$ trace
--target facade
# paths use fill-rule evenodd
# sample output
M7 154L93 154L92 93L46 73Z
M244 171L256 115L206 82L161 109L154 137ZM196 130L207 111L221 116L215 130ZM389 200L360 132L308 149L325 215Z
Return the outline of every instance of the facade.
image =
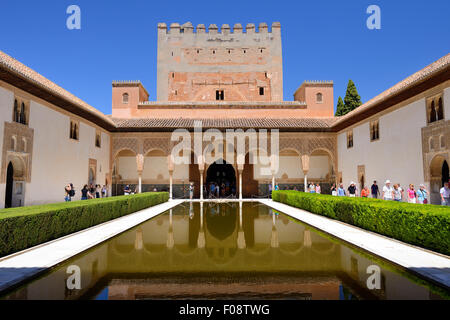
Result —
M219 30L214 24L209 27L173 24L169 28L162 23L158 25L157 98L154 102L140 81L113 81L112 86L112 115L105 115L65 90L4 53L0 51L0 127L1 137L0 207L31 205L63 201L64 186L71 182L76 188L75 200L80 199L82 185L90 183L107 185L111 195L123 194L123 187L128 184L138 192L168 190L175 197L188 197L188 184L193 182L195 197L206 197L203 186L211 182L228 183L230 192L242 197L267 196L270 185L276 183L283 188L303 190L306 182L320 183L324 192L328 193L331 183L356 181L360 188L377 180L381 186L386 179L402 185L425 183L432 192L432 203L438 203L438 191L444 180L448 180L448 165L450 158L450 54L412 75L345 116L334 118L333 81L304 81L296 91L293 101L283 101L281 25L273 22L270 31L266 23L259 24L258 32L253 24L247 25L245 30L237 23L232 30L227 24ZM224 134L230 130L242 130L247 134L267 132L268 140L278 136L279 161L276 167L272 158L269 163L251 163L252 154L262 155L264 142L258 134L258 144L253 145L247 139L232 145L222 139L205 139L211 132ZM184 154L191 163L175 163L172 151L179 141L173 139L173 132L180 128L195 140L199 122L203 138L200 148L188 147ZM239 157L225 158L229 151L238 149L239 144L245 144L245 152ZM268 144L269 156L274 145Z

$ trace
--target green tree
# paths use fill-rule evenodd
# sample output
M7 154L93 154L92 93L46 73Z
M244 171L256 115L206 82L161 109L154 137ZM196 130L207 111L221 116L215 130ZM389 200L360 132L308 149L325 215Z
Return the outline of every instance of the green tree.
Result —
M361 98L358 93L355 85L353 81L349 80L346 93L344 100L345 108L344 107L345 114L355 109L361 105Z
M345 106L343 101L341 97L342 96L339 96L336 110L335 116L341 116L345 114L344 112Z

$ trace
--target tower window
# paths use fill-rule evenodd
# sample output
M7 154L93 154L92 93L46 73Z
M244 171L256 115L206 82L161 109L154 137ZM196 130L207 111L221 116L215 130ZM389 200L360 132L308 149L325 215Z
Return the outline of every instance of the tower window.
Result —
M264 95L264 87L259 87L259 94L260 96Z
M122 103L124 104L128 104L129 100L129 96L128 93L124 93L122 96Z
M224 99L224 90L216 90L216 100L219 101L223 101Z
M323 97L322 93L317 93L316 96L316 102L318 103L322 103L323 101Z

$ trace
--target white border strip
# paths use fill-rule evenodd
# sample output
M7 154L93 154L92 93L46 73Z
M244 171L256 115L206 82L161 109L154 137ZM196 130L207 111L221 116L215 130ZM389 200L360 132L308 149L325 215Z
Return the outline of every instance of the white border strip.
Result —
M46 243L0 259L0 292L54 266L115 236L144 222L184 202L186 200L173 200L151 207L81 231Z
M428 279L450 288L450 257L423 249L383 236L322 216L315 214L284 204L270 200L261 199L259 202L319 229L325 232L383 258L418 274Z

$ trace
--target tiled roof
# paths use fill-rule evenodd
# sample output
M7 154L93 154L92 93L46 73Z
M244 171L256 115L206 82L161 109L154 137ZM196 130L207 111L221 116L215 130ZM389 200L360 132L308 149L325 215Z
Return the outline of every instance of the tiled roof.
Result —
M450 67L450 53L422 69L412 75L401 81L392 87L373 98L362 105L356 109L343 116L339 117L335 124L337 125L373 107L383 101L418 83L439 72L445 69Z
M241 118L233 119L191 119L187 118L165 119L144 118L134 119L124 119L112 118L118 128L194 128L194 121L202 121L202 128L217 128L221 129L230 128L268 128L279 128L298 129L302 128L313 129L330 129L336 118L315 118L293 119L254 118L249 118L245 119Z
M47 90L53 94L61 97L67 100L76 105L80 108L103 120L103 121L110 122L111 120L102 113L79 98L54 83L35 71L21 63L15 59L0 50L0 66L1 66L13 72L18 75L23 77L32 82L36 85ZM112 125L114 124L110 123Z

